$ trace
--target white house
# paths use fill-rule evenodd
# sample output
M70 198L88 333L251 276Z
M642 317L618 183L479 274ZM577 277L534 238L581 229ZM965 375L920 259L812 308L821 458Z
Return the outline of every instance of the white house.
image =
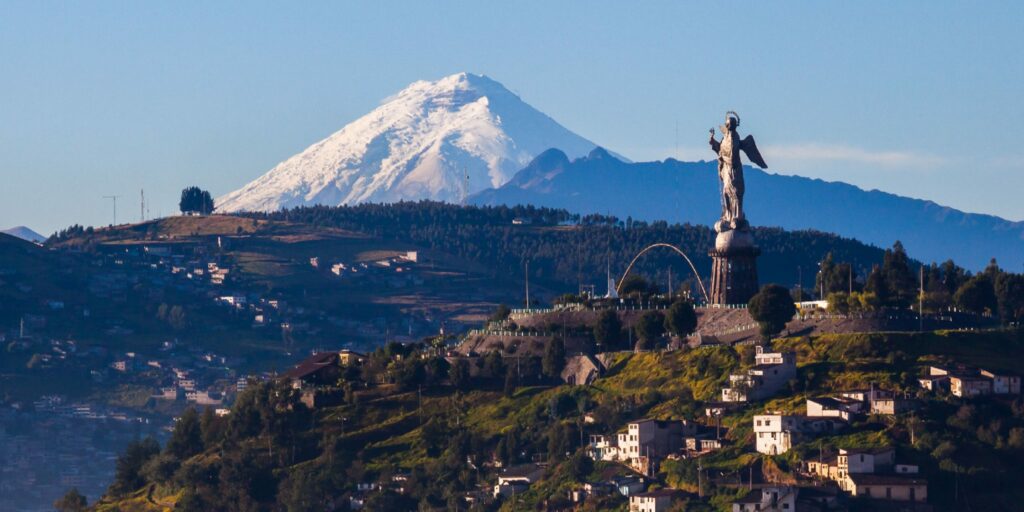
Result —
M769 397L785 387L789 381L796 378L796 362L795 355L791 353L771 352L765 352L763 346L756 346L755 351L755 365L743 374L736 374L730 375L730 386L722 390L722 402L744 402L750 400L759 400Z
M677 494L677 491L670 489L661 489L636 494L629 496L629 512L660 512L669 510L672 504L673 497Z
M802 418L797 416L774 415L754 415L754 423L755 447L758 452L770 455L775 455L785 453L792 447L794 438L799 435Z
M500 496L510 496L525 491L530 485L538 480L543 474L543 468L535 464L526 464L510 468L498 476L498 480L493 489L493 496L496 498Z

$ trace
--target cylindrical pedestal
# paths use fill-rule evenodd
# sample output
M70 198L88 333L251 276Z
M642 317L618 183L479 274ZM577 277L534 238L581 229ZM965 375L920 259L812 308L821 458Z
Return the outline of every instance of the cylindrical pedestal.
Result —
M709 251L713 264L709 300L710 304L727 305L746 304L759 290L756 260L760 253L760 249L754 245L749 233L742 233L743 236L736 237L732 231L718 234L715 248Z

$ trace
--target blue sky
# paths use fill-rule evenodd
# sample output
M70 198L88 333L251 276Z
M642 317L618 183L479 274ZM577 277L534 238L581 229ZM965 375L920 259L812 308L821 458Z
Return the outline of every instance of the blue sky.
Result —
M0 228L24 224L47 234L70 223L105 224L111 222L110 194L119 194L119 220L139 220L139 189L150 198L150 215L173 213L181 187L197 184L220 196L362 115L412 81L467 71L489 75L573 131L635 160L710 158L705 142L707 128L719 124L726 109L740 112L744 131L755 134L773 171L843 181L1018 220L1024 219L1024 146L1020 145L1024 72L1024 2L875 2L387 2L91 2L6 1L0 7Z

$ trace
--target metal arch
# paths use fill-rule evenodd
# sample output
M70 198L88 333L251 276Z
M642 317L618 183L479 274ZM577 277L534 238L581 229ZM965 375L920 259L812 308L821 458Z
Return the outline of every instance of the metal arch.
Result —
M673 245L666 243L655 243L644 248L636 255L627 267L625 272L616 287L616 293L620 292L622 284L638 259L650 250L660 247L665 247L673 250L685 259L692 271L694 276L697 280L702 294L706 303L709 301L708 295L705 287L694 265L688 256L679 248Z

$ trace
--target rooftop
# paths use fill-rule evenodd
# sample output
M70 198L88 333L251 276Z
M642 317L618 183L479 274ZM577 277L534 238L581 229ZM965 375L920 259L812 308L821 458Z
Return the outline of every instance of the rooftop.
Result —
M927 485L927 479L911 476L896 475L872 474L852 473L847 476L858 485Z

